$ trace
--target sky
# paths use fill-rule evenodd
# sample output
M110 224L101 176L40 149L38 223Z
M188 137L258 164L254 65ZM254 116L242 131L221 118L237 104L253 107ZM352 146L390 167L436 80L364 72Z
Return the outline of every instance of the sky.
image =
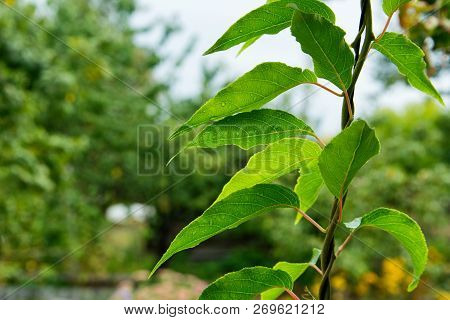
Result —
M312 63L309 57L302 53L299 45L287 30L275 36L264 36L237 58L238 48L205 56L201 54L207 49L241 16L263 4L264 0L139 0L139 9L132 22L135 27L143 26L156 19L161 18L178 23L183 27L182 31L161 49L167 55L174 55L194 37L197 41L192 53L179 71L173 92L181 98L197 93L200 85L202 65L212 66L223 63L222 77L230 80L238 77L261 63L266 61L283 62L291 66L312 69ZM400 108L410 103L423 100L425 95L401 84L397 84L384 93L380 84L376 80L374 76L379 60L379 53L372 50L357 86L355 100L357 108L356 117L361 117L382 106ZM321 120L316 129L325 134L333 134L339 130L341 99L314 86L303 85L289 91L291 98L289 105L281 107L282 100L278 99L272 105L297 112L305 112L314 120ZM349 44L356 35L359 18L359 0L334 0L327 3L336 13L336 24L347 31L346 39ZM382 30L386 17L381 9L381 0L374 0L373 4L374 10L374 31L376 35ZM156 37L154 33L138 36L137 42L142 45L154 45ZM163 67L156 72L156 77L164 78L168 71ZM397 21L394 17L391 30L398 30ZM322 85L328 82L322 79Z

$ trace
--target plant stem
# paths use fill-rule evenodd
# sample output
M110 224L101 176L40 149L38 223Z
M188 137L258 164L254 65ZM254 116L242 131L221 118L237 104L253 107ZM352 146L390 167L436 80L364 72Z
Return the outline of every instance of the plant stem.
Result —
M294 292L290 290L285 288L285 291L295 300L301 300Z
M375 40L376 41L378 41L386 32L388 28L390 23L393 16L394 15L390 15L387 20L385 25L382 31L377 37Z
M348 107L348 100L344 99L342 110L341 126L343 130L349 126L352 122L355 108L353 100L356 84L371 47L372 42L375 39L372 28L372 13L370 0L361 0L361 12L358 35L353 43L353 47L355 51L355 63L352 77L352 81L347 91L349 96L350 104L350 111ZM330 274L336 257L335 252L335 233L340 219L347 195L346 192L341 199L335 198L331 212L330 225L328 226L322 250L321 259L321 268L323 271L323 276L319 291L319 299L324 300L331 299L331 293ZM363 44L360 51L362 30L366 30Z
M321 147L323 149L326 145L322 139L318 136L315 134L313 134L313 136L317 141Z
M323 276L323 274L322 270L318 267L317 266L317 265L311 263L310 266L311 267L316 271L322 276Z
M341 246L340 245L336 253L336 257L338 257L345 248L348 243L351 239L353 235L353 232L351 232L344 241Z
M333 263L335 258L334 249L334 236L338 222L339 214L339 206L338 201L339 200L335 199L333 206L330 223L328 227L323 246L321 256L321 269L325 271L320 285L319 294L319 299L323 300L327 300L331 298L331 290L329 276L329 271L330 267Z
M339 93L317 82L314 82L310 84L312 84L318 86L323 89L339 97L342 97L343 95L343 93Z
M328 232L318 223L308 215L304 212L298 208L296 208L296 211L300 214L309 222L317 228L317 229L323 233L324 233Z
M361 0L361 11L360 30L365 28L365 37L362 49L359 52L360 44L360 39L355 39L354 43L355 55L355 59L354 70L351 83L347 91L350 97L351 102L352 114L349 114L346 101L342 107L342 115L341 126L343 130L350 125L352 121L351 116L354 112L354 101L353 101L356 84L365 62L368 54L371 48L371 45L375 37L373 33L372 20L372 13L370 0Z

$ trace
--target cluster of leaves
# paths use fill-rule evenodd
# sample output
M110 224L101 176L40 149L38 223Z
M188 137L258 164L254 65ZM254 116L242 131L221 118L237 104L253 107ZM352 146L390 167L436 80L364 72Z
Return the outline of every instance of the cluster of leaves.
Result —
M357 59L344 38L345 32L335 24L334 14L325 4L317 0L281 0L271 1L249 13L236 22L205 54L209 54L243 44L245 49L264 34L275 34L290 26L292 34L299 43L302 51L313 59L314 71L288 66L282 63L270 62L261 64L226 87L197 110L191 118L173 134L172 138L182 135L202 125L207 125L187 147L214 147L225 145L236 145L245 149L257 146L266 146L263 150L252 157L245 168L235 174L225 186L215 202L200 216L182 230L173 241L166 252L152 270L152 274L166 261L176 253L193 247L222 232L236 227L249 220L280 207L292 209L329 236L328 232L315 222L306 212L316 200L319 191L324 184L335 198L339 207L339 227L348 229L350 234L364 228L371 227L386 231L399 241L411 256L414 277L407 290L414 290L425 267L428 249L420 227L408 215L393 209L381 208L373 210L349 223L341 224L344 200L351 182L361 167L380 151L380 145L373 129L363 120L354 121L325 146L309 125L285 112L260 108L268 102L288 90L303 84L319 85L318 78L326 79L343 92L337 95L344 96L349 115L349 124L353 121L352 108L348 91L359 74L354 77L352 70ZM292 295L293 283L308 266L312 266L326 277L331 270L321 270L316 266L318 250L315 250L314 258L306 264L281 262L271 269L262 267L247 268L224 276L213 283L201 295L201 299L251 299L260 293L263 298L276 298L283 289ZM437 99L442 103L442 99L425 74L425 64L422 51L403 35L384 31L376 38L371 39L370 47L382 53L392 61L412 86ZM300 176L294 190L271 182L295 170L299 172ZM407 1L390 1L384 0L383 9L390 19L396 10ZM277 294L268 294L267 290L276 290ZM315 141L304 138L310 135Z

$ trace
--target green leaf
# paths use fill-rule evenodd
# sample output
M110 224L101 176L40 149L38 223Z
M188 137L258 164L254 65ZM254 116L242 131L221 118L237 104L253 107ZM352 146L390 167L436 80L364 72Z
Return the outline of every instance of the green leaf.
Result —
M275 270L280 270L284 271L289 274L291 278L293 283L304 273L311 264L316 264L321 252L320 250L315 248L313 251L313 255L309 263L298 263L280 262L276 264L273 268ZM274 288L266 291L261 294L261 300L275 300L283 293L284 289L278 288Z
M415 44L403 35L394 33L386 32L378 41L374 42L373 47L388 58L393 63L397 66L399 72L406 77L411 86L437 99L440 103L444 105L443 99L428 78L425 72L426 67L426 63L423 58L425 53Z
M216 202L239 190L252 187L252 186L263 183L268 183L305 165L310 161L318 158L321 150L317 143L305 139L297 138L287 138L274 143L270 145L264 150L252 156L248 162L247 166L235 174L224 187Z
M237 113L246 112L258 109L284 92L303 83L313 83L318 80L312 71L288 66L282 63L268 62L259 65L223 89L213 98L206 102L203 106L199 108L189 120L172 135L171 139L196 127L209 122L218 120Z
M314 14L306 14L296 10L293 19L291 29L292 34L300 44L302 51L311 56L313 60L315 72L317 76L328 80L343 90L350 86L352 79L352 69L354 61L354 57L349 47L344 38L345 32L341 29L322 17Z
M272 268L275 270L281 270L287 273L290 277L293 283L306 271L309 265L308 263L299 263L279 262ZM273 288L265 291L261 294L261 300L276 300L285 290L282 288Z
M324 183L318 164L318 160L313 160L307 164L307 165L300 169L300 175L297 181L297 183L294 189L295 193L298 195L300 202L300 208L303 212L307 212L317 200L320 191ZM303 216L300 214L297 215L296 224L300 221Z
M313 254L309 263L311 265L315 265L318 261L319 258L321 254L321 250L316 248L313 249Z
M323 150L319 158L319 167L325 183L332 194L338 198L342 197L345 193L351 181L354 177L359 169L372 157L379 153L380 145L374 131L362 120L357 120L349 127L344 130L331 141Z
M262 37L261 36L257 36L251 39L246 41L242 46L237 55L239 56L242 52L252 45L258 40ZM267 4L275 2L280 0L267 0Z
M259 40L261 36L257 36L245 42L239 50L237 56L238 56L244 52L242 51L244 51L252 45L258 40Z
M404 4L411 1L412 0L383 0L382 6L384 11L386 14L386 15L390 16Z
M413 290L417 287L420 277L426 266L428 251L427 245L423 234L418 224L411 218L407 215L399 211L385 208L380 208L350 222L345 224L348 228L358 230L365 227L374 227L385 231L389 233L400 242L412 258L414 278L408 287L409 292Z
M237 145L243 149L247 149L259 145L266 145L288 137L293 137L301 135L308 135L315 136L313 130L301 120L286 112L278 110L262 109L245 113L241 113L221 120L207 127L191 142L187 146L187 148L192 147L213 148L226 145Z
M292 290L293 284L290 275L281 270L276 270L264 267L253 267L251 268L246 268L236 272L229 273L215 281L205 289L199 298L201 300L251 300L256 298L256 296L271 288L280 288Z
M235 228L241 224L266 212L278 207L298 208L299 204L297 196L288 188L278 185L261 184L248 189L238 191L225 199L214 204L200 216L183 229L179 233L170 245L168 249L152 270L151 275L166 261L175 254L179 252L196 246L206 240L226 230Z
M266 34L276 34L290 26L293 14L293 10L288 4L294 4L302 11L306 13L316 14L320 15L334 23L335 19L333 11L326 5L320 1L316 0L281 0L266 4L252 11L241 18L229 28L221 38L209 49L205 53L205 55L220 51L226 50L239 44Z

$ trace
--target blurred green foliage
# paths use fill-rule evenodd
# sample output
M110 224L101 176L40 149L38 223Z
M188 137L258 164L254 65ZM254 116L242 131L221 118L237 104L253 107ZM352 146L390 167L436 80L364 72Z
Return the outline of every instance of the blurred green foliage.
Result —
M189 219L213 200L214 188L210 187L225 182L223 175L205 178L196 173L188 180L161 170L170 157L165 130L159 129L152 133L154 140L163 144L148 144L137 137L139 127L154 124L175 126L172 119L181 118L208 96L208 86L198 94L199 98L176 101L170 100L167 80L154 80L153 71L163 63L172 63L164 60L156 47L166 42L176 31L171 24L158 23L158 27L163 29L154 49L135 46L134 39L138 32L129 27L129 21L135 7L132 0L98 1L83 0L79 1L58 0L37 6L27 1L10 1L0 7L0 149L0 282L20 282L44 270L61 259L60 263L40 276L38 281L62 281L81 278L92 273L124 272L149 266L152 262L151 255L142 256L148 248L157 252L164 249L171 237L170 229L174 221ZM159 215L151 221L151 227L134 233L140 245L131 250L132 256L112 246L105 248L110 242L97 235L112 225L105 218L105 209L114 204L147 203L150 199ZM141 166L152 152L157 153L151 160L158 171L153 175L140 174ZM205 69L205 82L209 82L217 73L217 69ZM167 101L164 112L156 101ZM178 59L174 64L179 65L183 62ZM153 31L149 27L143 31Z

